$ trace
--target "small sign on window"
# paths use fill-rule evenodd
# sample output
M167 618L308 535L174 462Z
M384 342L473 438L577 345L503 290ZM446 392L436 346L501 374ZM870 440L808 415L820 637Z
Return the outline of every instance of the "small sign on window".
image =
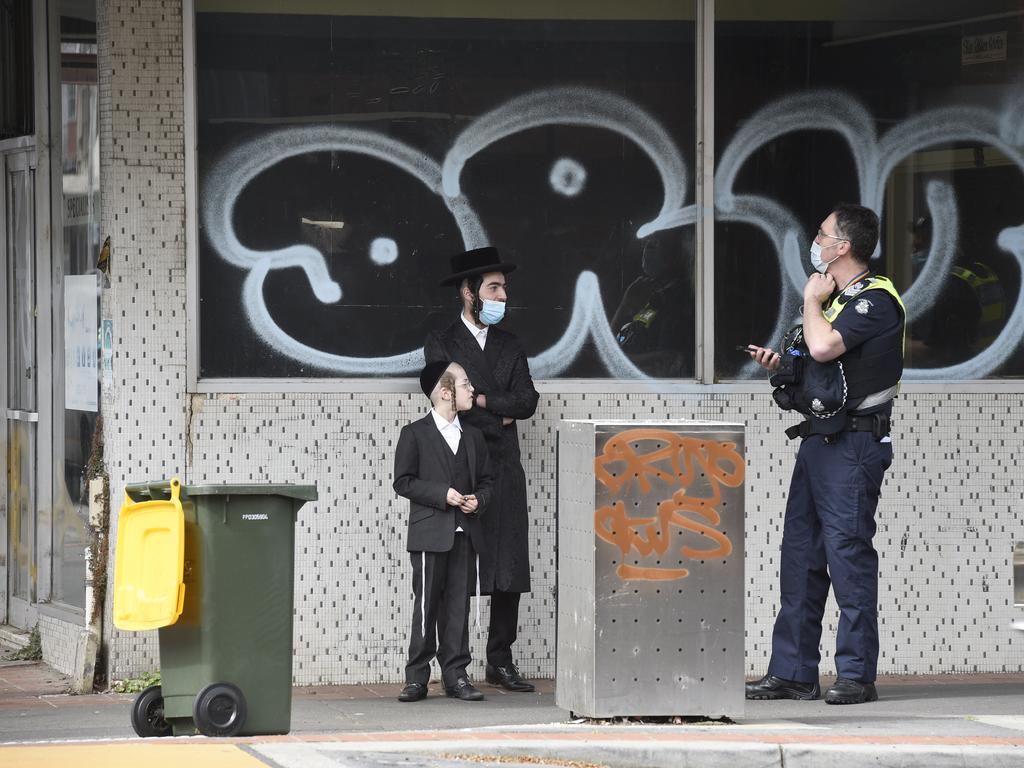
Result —
M962 37L961 54L961 65L966 65L1006 60L1007 34L1004 30L1003 32L969 36Z

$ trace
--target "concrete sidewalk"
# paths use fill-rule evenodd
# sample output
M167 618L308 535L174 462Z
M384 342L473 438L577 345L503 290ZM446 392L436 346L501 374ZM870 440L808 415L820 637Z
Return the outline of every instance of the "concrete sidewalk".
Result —
M552 681L540 681L536 694L509 694L482 684L486 702L466 703L446 699L435 684L427 700L413 704L397 703L398 685L298 688L294 691L291 735L213 741L202 737L139 740L128 722L132 695L106 694L71 696L62 693L63 679L39 663L0 663L0 766L137 766L142 759L151 768L188 762L191 768L213 766L321 768L394 765L416 766L481 765L550 765L661 766L785 767L841 764L842 768L869 766L1024 766L1024 674L880 678L880 702L842 707L816 702L748 702L744 715L731 724L712 722L665 724L569 722L568 713L555 707Z

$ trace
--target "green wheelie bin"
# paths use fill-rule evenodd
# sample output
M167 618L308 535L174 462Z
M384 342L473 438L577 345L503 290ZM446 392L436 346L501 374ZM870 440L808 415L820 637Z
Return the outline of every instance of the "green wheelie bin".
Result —
M161 684L142 691L133 705L132 726L141 737L201 733L208 736L283 734L290 730L291 703L294 563L294 529L297 511L304 503L318 499L315 485L181 485L175 480L126 486L126 508L166 510L162 507L180 498L180 518L183 523L183 553L180 557L179 616L158 623ZM174 540L175 534L154 535L151 529L125 542ZM118 551L117 569L133 559L133 553ZM142 545L135 547L135 556L158 560ZM118 598L115 594L115 624L119 617Z

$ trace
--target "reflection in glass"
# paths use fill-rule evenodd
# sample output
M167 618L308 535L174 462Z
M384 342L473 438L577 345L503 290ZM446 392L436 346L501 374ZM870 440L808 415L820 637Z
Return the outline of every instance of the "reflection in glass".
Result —
M907 364L914 367L939 368L963 362L980 354L997 339L1006 322L1008 311L1007 296L1000 275L983 261L969 259L958 244L955 253L955 263L943 274L931 306L918 315L907 329ZM926 268L932 249L932 221L929 215L918 217L912 226L911 274L916 281Z
M694 348L694 309L691 276L694 270L692 228L659 232L645 240L641 256L641 273L628 284L610 322L617 343L635 365L649 375L665 378L685 378L693 376Z
M61 80L63 179L63 275L89 274L95 270L100 250L99 214L100 199L98 109L95 31L94 22L64 17L61 24L65 39L61 45ZM64 438L55 441L55 452L64 459L54 465L53 596L55 601L84 609L86 572L84 553L88 540L88 513L87 470L97 414L64 408L59 424ZM63 382L55 386L55 397L63 401Z
M23 628L31 627L30 604L36 598L36 541L37 485L36 459L37 359L35 212L35 153L15 151L0 158L0 168L4 168L5 232L6 293L3 297L7 319L6 357L7 376L6 445L6 552L0 552L0 557L7 557L10 595L8 620L11 624Z
M10 559L10 581L12 597L31 603L35 597L35 585L32 577L35 547L36 471L34 458L35 452L36 423L8 419L7 426L8 434L7 471L8 546Z
M724 379L762 375L732 349L743 343L777 346L784 329L798 322L802 283L809 272L808 247L818 224L838 201L858 202L873 208L882 218L881 242L871 268L892 278L907 306L909 321L905 381L933 377L948 380L1024 375L1024 355L1018 347L1024 325L1009 322L1020 288L1024 247L1011 247L1003 235L1019 224L1024 201L1024 167L1011 126L1019 126L1021 48L1024 38L1019 3L996 0L934 4L847 4L838 12L810 5L779 22L778 5L719 0L716 4L716 253L716 373Z
M15 154L7 158L6 198L9 239L7 245L8 251L7 282L9 295L6 299L8 338L8 408L32 412L36 411L36 389L35 384L36 348L35 293L36 288L34 195L35 189L35 169L28 165L28 154Z

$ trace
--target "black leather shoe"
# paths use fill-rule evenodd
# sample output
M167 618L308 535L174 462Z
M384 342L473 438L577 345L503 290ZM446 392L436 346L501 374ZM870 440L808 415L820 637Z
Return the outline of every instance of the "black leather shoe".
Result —
M835 683L826 691L824 699L827 704L856 704L877 701L878 695L874 683L862 683L842 677L836 679Z
M752 700L794 699L799 700L817 700L820 696L820 688L818 683L809 683L787 680L768 674L758 681L745 683L745 698Z
M457 679L453 686L445 686L445 691L447 696L465 701L479 701L484 699L484 695L476 688L472 684L467 677L462 677Z
M414 682L405 685L398 697L399 702L414 702L424 699L427 695L427 685Z
M513 692L531 692L535 691L535 685L522 678L517 667L513 664L507 667L486 665L485 678L488 684L500 687Z

